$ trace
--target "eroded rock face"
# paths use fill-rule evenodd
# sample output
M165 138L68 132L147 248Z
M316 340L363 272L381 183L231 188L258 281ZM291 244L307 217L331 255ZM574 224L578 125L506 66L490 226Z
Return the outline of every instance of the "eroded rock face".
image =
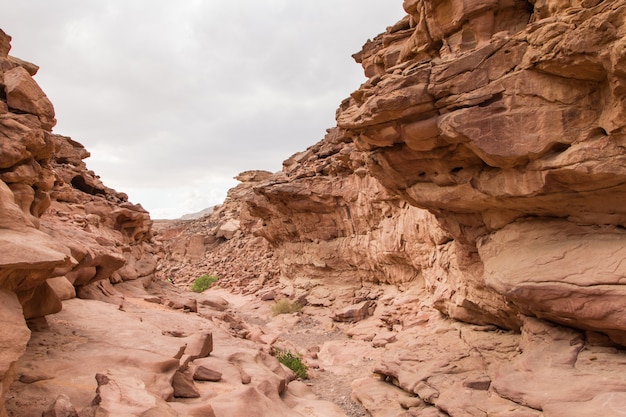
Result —
M567 2L525 3L404 1L408 17L368 44L356 56L370 79L339 108L337 122L367 155L367 169L388 189L412 205L429 209L475 265L474 273L467 274L464 290L438 300L441 310L455 317L472 320L457 314L458 307L470 302L481 309L521 312L588 329L604 331L623 344L624 328L607 310L623 310L619 272L614 274L610 265L622 258L609 242L619 240L625 220L623 175L624 107L624 1L575 4ZM507 303L493 303L492 293L503 296ZM510 258L505 261L499 245L505 245ZM574 270L572 277L560 271ZM576 243L582 252L572 250Z
M14 363L24 350L29 334L25 319L36 319L62 310L61 298L71 297L74 291L66 286L73 284L78 291L99 280L119 281L152 275L156 266L155 252L159 249L151 241L151 223L148 213L139 206L128 203L126 196L104 186L93 172L88 171L82 160L90 155L80 144L68 138L53 134L52 129L56 122L53 105L32 77L36 74L38 66L8 55L11 38L0 30L0 289L12 302L3 303L6 310L3 314L1 344L7 347L3 352L0 367L0 401L4 402L4 397L12 379ZM55 282L50 285L46 281L54 278ZM2 407L0 415L6 415Z
M284 294L323 309L376 301L376 312L348 332L390 352L375 369L385 381L364 380L354 384L354 394L376 415L405 415L407 408L423 415L609 415L622 404L624 380L619 375L624 352L610 345L625 343L622 253L624 218L624 49L626 4L622 1L588 2L436 2L404 1L407 17L364 46L356 56L370 79L339 107L336 127L321 142L285 161L283 171L253 185L239 213L241 237L261 236L269 242L280 272L280 285L259 295L269 300ZM392 315L381 315L379 283L417 294ZM498 325L480 328L439 321L433 306L449 317L468 323ZM603 382L584 394L580 391L596 377ZM378 319L376 332L367 329ZM565 388L557 380L572 382Z
M252 230L257 229L260 220L249 215L245 203L257 185L265 182L274 175L265 171L247 171L238 175L239 185L230 190L224 203L199 219L185 220L155 221L155 228L163 245L164 256L157 274L161 279L165 279L187 288L189 283L200 276L207 274L220 278L214 285L227 288L236 293L254 294L265 286L270 286L279 279L279 261L267 240L258 236L254 236Z
M331 321L331 311L349 323L331 324L347 330L352 340L317 341L315 360L331 372L375 371L381 378L374 379L361 375L352 385L354 395L374 415L493 416L618 415L624 400L624 352L611 343L626 344L622 276L624 225L623 119L624 1L587 2L403 1L408 16L366 45L356 56L370 79L341 105L337 125L322 141L285 161L282 173L243 172L240 184L210 216L161 231L167 253L159 274L180 284L207 272L221 277L216 285L272 300L285 296L307 305L303 314ZM51 115L20 69L12 106L20 106L18 90L28 92L37 104L19 114L21 147L3 150L10 167L1 177L8 187L0 188L9 233L25 233L24 239L44 238L47 232L67 242L67 249L40 244L41 269L7 273L21 282L37 282L52 271L77 285L80 295L113 291L102 283L147 275L153 268L150 229L141 209L112 192L80 165L87 152L73 140L46 134ZM198 299L195 303L152 295L142 300L189 312L209 314L212 329L221 328L242 339L240 345L222 333L216 340L216 352L190 365L191 355L171 340L181 362L171 365L174 355L161 355L162 341L153 356L155 364L165 360L156 383L151 372L103 375L96 383L92 376L101 370L91 368L89 390L77 393L74 402L85 408L99 385L102 408L171 414L189 412L184 403L167 403L175 374L191 376L196 365L220 374L220 381L236 387L236 396L189 390L211 405L193 403L191 410L208 416L249 413L249 401L266 415L294 415L284 374L273 360L253 343L271 348L290 320L300 320L296 315L261 329L246 323L217 298ZM131 329L144 327L145 305L127 293L126 305L99 307ZM164 329L159 341L185 336L184 328L207 324L188 313L184 326ZM135 392L146 401L132 410L115 401L118 392ZM9 58L2 65L22 68L31 76L32 67ZM47 292L43 284L22 288L25 301L33 290ZM40 376L25 374L23 384L29 385ZM14 155L30 151L27 165ZM53 165L57 174L51 183L46 168ZM10 351L7 370L21 351ZM186 377L183 386L203 385ZM116 241L132 247L120 253ZM81 355L94 355L85 345Z
M51 191L51 206L42 217L41 229L69 247L72 256L77 263L66 276L77 288L79 296L83 287L100 280L109 280L113 283L150 276L156 270L158 246L152 240L152 222L149 215L140 205L130 203L127 196L105 186L93 171L89 171L83 161L89 154L82 145L69 138L54 134L55 153L51 163L56 174L56 180Z
M30 334L24 319L24 311L28 317L42 311L46 314L59 311L60 302L45 285L45 279L55 275L61 275L72 267L72 262L68 249L37 229L40 215L50 204L49 192L53 186L54 178L49 162L54 150L50 129L54 124L54 112L50 103L20 62L9 57L10 37L0 30L0 94L0 168L0 289L3 299L2 319L4 331L0 337L3 350L0 367L0 401L4 402L6 391L14 376L15 361L23 354ZM3 404L0 408L0 415L6 415Z

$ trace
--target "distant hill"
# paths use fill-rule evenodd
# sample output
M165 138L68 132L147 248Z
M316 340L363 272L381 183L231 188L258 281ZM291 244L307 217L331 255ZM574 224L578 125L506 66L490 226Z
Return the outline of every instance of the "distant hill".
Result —
M182 220L191 220L198 219L213 212L215 207L209 207L211 208L206 208L200 211L194 213L186 214L180 217L179 219Z

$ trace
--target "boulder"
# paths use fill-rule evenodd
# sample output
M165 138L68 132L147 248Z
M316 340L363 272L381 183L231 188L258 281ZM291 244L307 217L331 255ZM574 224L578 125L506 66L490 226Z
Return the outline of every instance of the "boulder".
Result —
M348 306L334 313L333 320L340 322L357 322L362 320L371 315L375 307L375 303L371 301L364 301L359 304Z
M42 417L79 417L78 413L74 407L71 403L70 399L67 395L61 394L55 400L42 414Z
M222 377L222 373L211 369L204 366L197 366L193 374L193 379L199 381L211 381L215 382L220 381L221 377Z
M185 351L185 355L189 355L191 361L195 360L195 359L207 357L213 350L213 338L212 333L208 332L202 333L197 333L187 338L187 345Z
M194 379L190 373L186 372L177 371L174 375L172 382L172 386L174 391L173 395L177 398L197 398L201 396L193 381Z
M20 66L5 72L3 76L3 81L7 98L7 103L10 108L32 114L38 116L43 128L50 131L56 123L54 109L51 103L45 94L38 85L32 78L28 71Z

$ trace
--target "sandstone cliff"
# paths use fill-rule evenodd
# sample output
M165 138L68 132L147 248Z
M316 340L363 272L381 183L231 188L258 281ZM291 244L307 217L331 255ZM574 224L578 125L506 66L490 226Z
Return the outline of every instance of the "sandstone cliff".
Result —
M621 253L625 215L623 208L624 72L624 2L568 3L487 2L434 4L418 1L403 2L410 16L371 42L355 58L362 63L370 80L341 105L337 122L367 155L368 169L389 190L411 204L432 211L468 257L474 257L474 273L465 273L463 282L454 283L455 295L441 301L443 311L456 317L464 304L478 305L480 310L532 315L588 330L602 331L618 343L625 344L626 329L618 311L623 311Z
M404 1L409 16L366 45L356 56L370 79L341 105L337 115L338 129L309 152L317 161L311 172L304 172L306 153L286 162L287 182L257 187L257 198L251 201L252 213L264 219L264 227L258 232L290 255L282 258L295 265L304 243L344 245L345 241L365 234L368 257L354 261L343 259L338 267L321 259L317 269L329 278L343 267L364 272L362 280L377 282L406 282L422 276L429 288L445 286L434 302L442 312L465 321L492 324L514 329L521 325L520 314L540 317L587 330L604 332L616 343L626 344L623 321L621 248L624 237L623 170L624 110L623 106L624 8L622 1L580 5L482 2L437 4L418 1ZM439 262L451 265L440 253L443 244L463 273L436 274L443 282L436 285L427 270ZM414 229L437 223L417 221L415 206L433 213L442 231L416 235ZM437 253L426 262L417 255L427 249L411 247L417 242L428 242ZM381 253L394 255L393 268L405 267L404 273L386 272ZM380 245L386 232L397 243L385 248ZM392 228L381 224L386 214L394 218ZM319 252L310 248L307 252L316 257ZM385 210L375 211L381 201Z
M406 17L366 44L355 56L369 78L337 111L337 124L320 142L286 160L281 173L245 172L223 205L201 219L156 225L164 247L153 241L148 214L102 184L81 163L87 152L77 143L50 133L54 122L53 108L31 78L37 68L8 56L8 37L0 36L4 112L0 116L6 141L1 142L1 233L5 236L0 273L4 314L9 331L2 340L3 388L16 376L14 361L23 354L29 335L23 319L55 312L61 307L46 281L57 276L84 297L105 298L120 291L126 299L117 306L70 300L65 311L49 320L54 334L37 333L22 362L13 392L38 402L65 391L87 412L96 386L103 409L172 415L228 415L233 404L252 403L260 415L344 415L326 403L303 403L304 389L288 383L292 377L266 353L283 346L300 351L311 367L313 390L339 403L350 416L362 415L348 404L346 389L372 416L620 416L626 403L626 325L623 320L624 160L625 1L446 1L404 0ZM82 370L75 366L52 377L30 368L53 344L47 337L81 346L75 356L91 365ZM217 285L231 291L191 297L158 282L147 295L143 286L121 281L150 275L156 269L157 275L182 287L204 272L221 276ZM203 385L198 400L171 401L173 396L194 395L187 364L224 370L224 385ZM182 345L209 330L216 335L215 357L189 360ZM269 305L283 297L305 306L299 315L269 318ZM44 369L64 369L72 359L54 354ZM111 349L94 354L99 332L106 333ZM125 405L118 393L132 393L145 402ZM65 382L78 374L84 384L67 390ZM92 326L98 314L108 317L103 327ZM234 293L236 303L216 298ZM13 409L20 409L18 395L11 400ZM108 363L113 372L99 373Z
M617 347L626 345L626 329L623 319L624 163L625 5L623 1L585 2L478 2L405 0L406 17L369 42L353 57L362 64L368 81L343 102L337 112L337 125L321 142L285 161L283 171L253 185L240 205L239 244L260 235L268 241L280 275L274 293L307 303L310 314L326 314L315 306L341 310L354 320L374 315L349 331L355 340L369 341L386 352L373 355L379 363L374 369L386 382L366 379L355 382L353 393L373 415L536 416L617 415L624 403L623 352ZM230 252L245 270L254 271L243 253Z
M1 335L2 357L0 364L1 386L0 399L4 399L6 391L15 375L14 363L24 352L30 333L25 321L61 311L61 299L74 297L75 290L87 297L96 283L138 278L152 274L156 266L148 213L139 206L129 203L126 196L104 186L93 172L88 171L83 161L89 154L80 144L68 138L50 133L56 121L53 106L32 77L38 70L37 66L10 56L10 37L0 30L0 291L3 301L1 305L4 330Z
M179 249L165 245L171 253L163 253L163 245L155 238L149 214L139 205L130 203L126 195L106 187L83 161L90 154L79 142L51 133L55 123L53 106L33 79L38 67L8 55L10 37L0 30L0 330L0 416L22 417L165 416L250 416L252 411L259 417L293 416L344 417L337 405L319 399L272 355L273 350L260 336L275 340L280 331L261 330L244 322L240 307L249 303L257 315L270 316L268 305L226 294L197 295L175 289L171 284L154 280L157 268L172 273L159 259L180 259ZM214 241L202 239L199 243L221 243L238 235L239 220L225 206L217 212L224 222L218 228ZM259 260L259 266L272 274L267 242L258 237L235 249L256 251L258 259L248 254L247 262ZM184 256L197 256L198 244L183 252ZM225 270L232 269L233 257L220 261ZM225 255L236 247L222 246ZM239 199L236 189L230 195Z

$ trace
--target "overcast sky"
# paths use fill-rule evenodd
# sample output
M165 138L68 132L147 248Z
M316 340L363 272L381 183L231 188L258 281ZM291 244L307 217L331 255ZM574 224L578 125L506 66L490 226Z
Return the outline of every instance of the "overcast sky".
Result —
M13 37L11 54L41 66L35 78L55 105L58 123L53 131L81 142L92 154L86 162L108 186L129 194L131 202L142 204L154 218L175 218L222 202L228 189L237 184L233 177L246 169L281 170L282 161L322 139L326 129L335 125L334 115L339 103L365 81L361 67L350 57L367 41L404 16L401 0L178 0L1 0L0 5L0 28Z

